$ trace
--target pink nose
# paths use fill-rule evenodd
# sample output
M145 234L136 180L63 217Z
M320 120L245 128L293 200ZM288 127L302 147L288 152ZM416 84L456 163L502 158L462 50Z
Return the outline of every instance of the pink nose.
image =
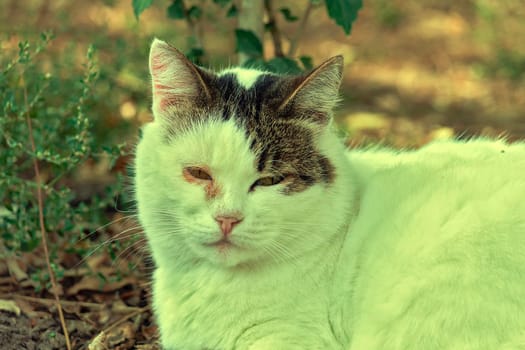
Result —
M218 223L224 236L226 236L230 234L234 226L241 222L244 218L241 216L230 216L224 215L226 216L219 216L215 217L215 219Z

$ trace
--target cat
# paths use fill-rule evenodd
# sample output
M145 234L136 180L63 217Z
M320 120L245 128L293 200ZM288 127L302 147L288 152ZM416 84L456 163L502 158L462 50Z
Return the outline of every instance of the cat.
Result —
M373 147L347 151L334 130L331 113L338 100L344 60L340 56L332 57L306 75L286 76L251 69L231 68L216 73L192 64L182 53L157 38L151 45L149 65L152 78L153 122L145 125L135 153L135 188L139 219L145 231L156 267L153 278L153 303L163 348L170 350L245 350L342 349L346 350L525 349L525 144L485 139L439 141L410 152Z

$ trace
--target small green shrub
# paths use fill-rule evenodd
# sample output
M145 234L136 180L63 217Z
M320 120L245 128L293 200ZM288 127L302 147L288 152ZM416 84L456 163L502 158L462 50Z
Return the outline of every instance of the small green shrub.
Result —
M485 78L492 78L496 77L506 79L517 84L522 83L525 76L525 55L502 48L496 51L495 55L485 62L481 62L474 65L474 72L479 76Z
M377 20L380 25L385 28L390 29L394 29L398 27L403 21L403 17L404 15L400 8L394 3L392 1L384 0L378 0L373 3L374 7L374 13Z
M52 257L58 249L84 254L85 250L75 247L82 236L108 222L104 210L114 202L115 195L120 191L122 181L118 181L101 196L79 200L71 185L70 176L78 166L89 160L96 161L101 155L115 160L122 152L122 147L107 147L103 149L94 139L90 130L93 117L89 109L94 100L93 88L98 76L95 51L92 46L87 51L85 63L81 69L61 62L61 58L45 59L48 47L53 38L51 34L45 32L35 44L25 41L19 43L18 50L7 51L0 56L0 165L0 233L4 249L0 249L0 254L32 251L41 244L41 235L38 216L39 210L36 191L40 183L44 199L43 211L46 231L61 243L50 246ZM36 158L40 172L40 181L36 180L33 162ZM33 134L34 152L29 131L30 126ZM43 279L48 280L47 274L40 270ZM55 272L60 276L60 267Z

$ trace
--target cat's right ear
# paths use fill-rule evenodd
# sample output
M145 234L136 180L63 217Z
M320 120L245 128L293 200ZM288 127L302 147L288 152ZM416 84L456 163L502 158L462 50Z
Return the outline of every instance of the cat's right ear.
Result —
M153 110L155 117L160 116L173 109L187 108L201 101L203 103L210 98L210 91L204 80L202 71L192 63L179 51L165 42L155 38L150 48L149 65L150 73L152 78L153 106Z

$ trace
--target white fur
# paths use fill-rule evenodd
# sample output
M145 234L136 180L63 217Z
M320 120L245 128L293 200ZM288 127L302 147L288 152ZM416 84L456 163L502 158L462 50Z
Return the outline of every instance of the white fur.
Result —
M432 144L418 151L401 152L374 150L349 152L345 160L342 148L328 130L321 138L321 149L337 166L337 181L331 188L317 185L302 193L287 196L277 193L278 186L258 189L250 194L247 189L257 177L248 141L234 123L218 121L195 127L194 131L180 136L169 145L162 145L158 122L147 125L137 151L137 192L140 218L146 230L157 268L154 278L154 302L163 344L166 349L448 349L522 349L524 344L525 313L525 145L510 146L501 141L444 142ZM246 219L233 230L233 240L243 248L225 253L201 245L221 237L213 216L225 210L240 210ZM181 175L183 165L206 163L223 187L223 196L207 202L201 187L183 181ZM287 252L276 250L266 253L272 239L287 247Z
M256 156L249 148L251 141L232 119L223 122L219 116L180 132L167 143L162 116L157 113L155 121L145 126L136 154L136 191L140 220L145 229L156 266L153 283L153 300L163 346L167 349L264 350L325 349L358 350L475 350L525 350L525 143L509 145L503 141L478 140L436 142L416 151L403 152L385 149L356 150L346 153L330 127L318 128L318 148L335 166L335 182L329 186L317 184L300 193L285 195L279 192L280 185L248 189L261 175L256 172ZM222 235L214 216L240 211L245 219L233 229L231 237L236 247L225 250L204 245L219 239ZM202 186L186 182L183 176L184 166L206 166L221 189L216 197L208 198ZM243 73L246 88L254 83ZM336 91L336 83L327 91Z
M352 271L351 298L347 298L343 308L348 314L344 328L352 331L352 349L523 349L525 332L525 275L525 183L523 175L525 168L525 144L510 146L501 141L474 140L467 142L450 141L434 143L418 151L402 153L368 152L349 154L349 159L361 180L361 201L359 215L353 224L342 259L360 268ZM340 271L339 278L347 278L347 273Z
M157 268L154 280L154 301L164 346L168 349L231 349L237 345L241 350L251 344L266 342L267 334L274 334L276 344L289 338L292 343L303 347L321 337L323 346L333 347L337 342L327 334L319 335L325 329L327 300L321 304L319 300L328 298L324 289L337 257L333 246L340 246L352 198L339 195L351 187L349 174L343 169L337 170L341 180L328 188L319 185L291 197L278 193L279 185L272 187L259 187L249 193L250 186L258 177L255 168L255 156L251 153L244 133L231 121L225 122L218 121L196 126L194 131L176 137L169 146L162 144L162 125L155 121L144 128L143 137L137 149L136 168L136 188L140 219L146 230ZM231 239L242 248L232 250L224 254L214 248L204 247L203 243L216 241L221 236L219 228L213 217L221 212L242 211L245 220L235 228ZM211 201L207 201L202 187L184 181L181 175L183 166L205 163L222 187L222 195ZM322 151L337 162L345 162L343 146L328 132L320 138ZM309 335L294 339L310 327ZM325 198L327 205L319 206L320 198ZM249 331L245 330L249 325L261 323ZM284 296L282 302L276 303L278 295Z
M247 69L238 67L234 67L221 71L220 75L231 73L235 74L238 82L243 88L248 89L254 84L259 76L266 73L261 71L252 69Z

